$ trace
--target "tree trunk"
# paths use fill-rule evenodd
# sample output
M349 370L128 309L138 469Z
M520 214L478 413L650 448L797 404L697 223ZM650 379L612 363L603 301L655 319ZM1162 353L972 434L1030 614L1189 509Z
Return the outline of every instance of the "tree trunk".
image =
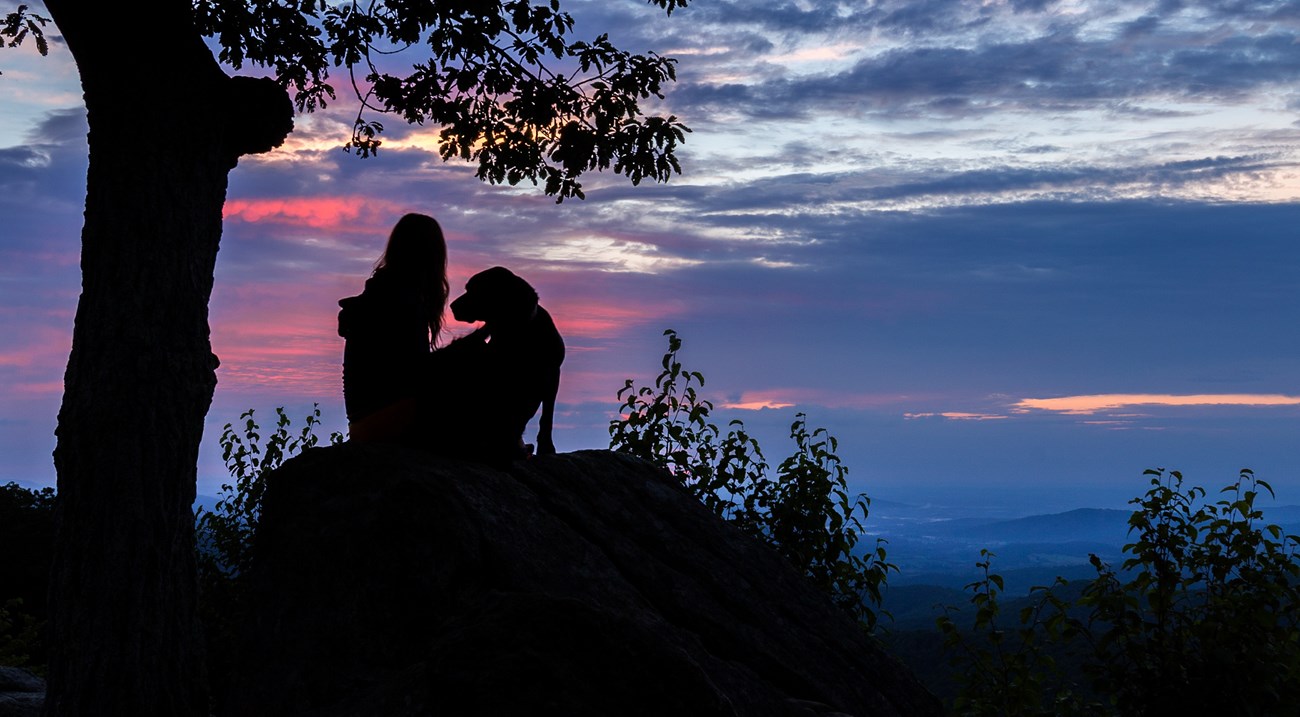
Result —
M148 4L145 19L115 3L48 0L47 6L78 63L88 113L90 156L82 252L82 291L77 310L54 457L58 478L55 561L51 578L47 715L199 716L208 714L207 689L196 610L193 515L198 448L216 382L207 321L228 174L241 154L277 146L291 126L292 109L282 89L226 77L192 27L186 0ZM264 147L239 133L251 125L280 134Z

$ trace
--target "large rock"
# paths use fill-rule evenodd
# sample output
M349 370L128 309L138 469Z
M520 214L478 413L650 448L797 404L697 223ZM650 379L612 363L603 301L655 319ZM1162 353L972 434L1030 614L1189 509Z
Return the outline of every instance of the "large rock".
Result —
M396 449L347 444L313 449L287 462L268 479L242 671L227 698L232 715L458 715L666 716L671 715L939 715L940 704L913 676L772 551L713 516L667 474L644 461L602 450L528 459L503 470Z
M0 666L0 717L39 717L42 711L46 687L43 679L25 669L14 667Z

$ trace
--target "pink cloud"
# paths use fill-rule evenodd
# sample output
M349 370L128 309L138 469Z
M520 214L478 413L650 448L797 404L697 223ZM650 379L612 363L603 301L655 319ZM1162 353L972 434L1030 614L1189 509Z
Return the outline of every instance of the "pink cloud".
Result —
M989 414L963 412L944 412L939 415L950 420L973 420L977 421L992 420L999 420L1009 418L1005 415Z
M567 403L584 403L591 402L608 404L612 410L618 406L617 391L624 386L626 379L633 378L622 372L588 369L580 362L571 363L570 359L566 358L566 365L562 367L560 394L561 401Z
M336 197L302 197L261 199L233 198L226 201L224 208L224 217L227 222L236 220L251 223L263 222L308 227L315 229L337 229L345 227L352 231L361 226L378 226L392 221L392 217L403 210L398 204L371 197L340 196Z
M1023 413L1032 410L1040 410L1073 415L1092 415L1099 412L1138 406L1165 406L1176 407L1199 406L1229 406L1268 407L1300 405L1300 397L1277 394L1197 394L1185 395L1163 394L1100 394L1039 399L1035 398L1021 399L1013 404L1013 410Z
M20 249L4 249L5 260L15 266L21 265L36 267L48 266L67 267L79 266L80 252L79 245L65 250L33 249L26 250Z
M626 303L622 305L612 297L601 297L582 302L562 299L558 304L548 307L562 335L573 337L598 338L612 338L623 334L633 327L673 318L677 314L670 305L650 306L640 303Z
M933 412L905 413L904 418L908 420L937 417L949 420L970 421L1003 420L1009 417L1005 415L965 412L948 411L946 412Z
M23 343L5 349L0 354L0 396L11 396L55 398L63 393L63 376L71 346L71 324L65 330L47 326L25 327L18 337Z
M288 283L228 283L219 287L211 318L213 349L222 363L218 371L220 390L290 397L334 396L339 390L342 340L337 334L337 300L349 293L340 277L324 277L317 281Z
M723 408L746 410L779 409L792 407L796 404L767 399L747 398L742 394L742 400L735 402L722 403Z
M61 396L64 390L64 384L62 380L53 380L49 381L19 382L11 384L8 388L9 393L14 396L21 397L49 398Z
M778 387L742 391L740 399L720 405L727 408L754 410L765 408L785 408L803 406L813 406L836 409L868 409L895 406L916 401L918 397L914 395L864 393L816 387Z

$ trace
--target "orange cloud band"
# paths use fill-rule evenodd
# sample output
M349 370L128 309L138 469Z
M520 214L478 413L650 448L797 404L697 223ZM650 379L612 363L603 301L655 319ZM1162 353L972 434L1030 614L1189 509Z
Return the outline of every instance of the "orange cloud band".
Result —
M1049 398L1028 398L1017 401L1012 407L1017 411L1041 410L1080 415L1090 415L1101 411L1139 405L1156 406L1277 406L1300 405L1300 397L1277 394L1201 394L1183 395L1161 394L1102 394Z

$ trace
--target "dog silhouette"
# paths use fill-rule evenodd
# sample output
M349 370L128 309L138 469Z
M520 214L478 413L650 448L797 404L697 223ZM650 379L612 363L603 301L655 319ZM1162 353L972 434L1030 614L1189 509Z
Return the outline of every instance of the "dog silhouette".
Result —
M504 267L496 266L475 274L467 281L464 293L451 302L450 308L456 321L485 324L470 336L483 343L474 352L472 371L479 385L472 387L480 413L475 419L481 432L477 442L489 451L524 456L534 452L538 455L554 454L553 425L555 404L565 352L564 342L549 312L540 305L537 292L528 282ZM528 423L541 409L535 449L524 443L523 435Z

